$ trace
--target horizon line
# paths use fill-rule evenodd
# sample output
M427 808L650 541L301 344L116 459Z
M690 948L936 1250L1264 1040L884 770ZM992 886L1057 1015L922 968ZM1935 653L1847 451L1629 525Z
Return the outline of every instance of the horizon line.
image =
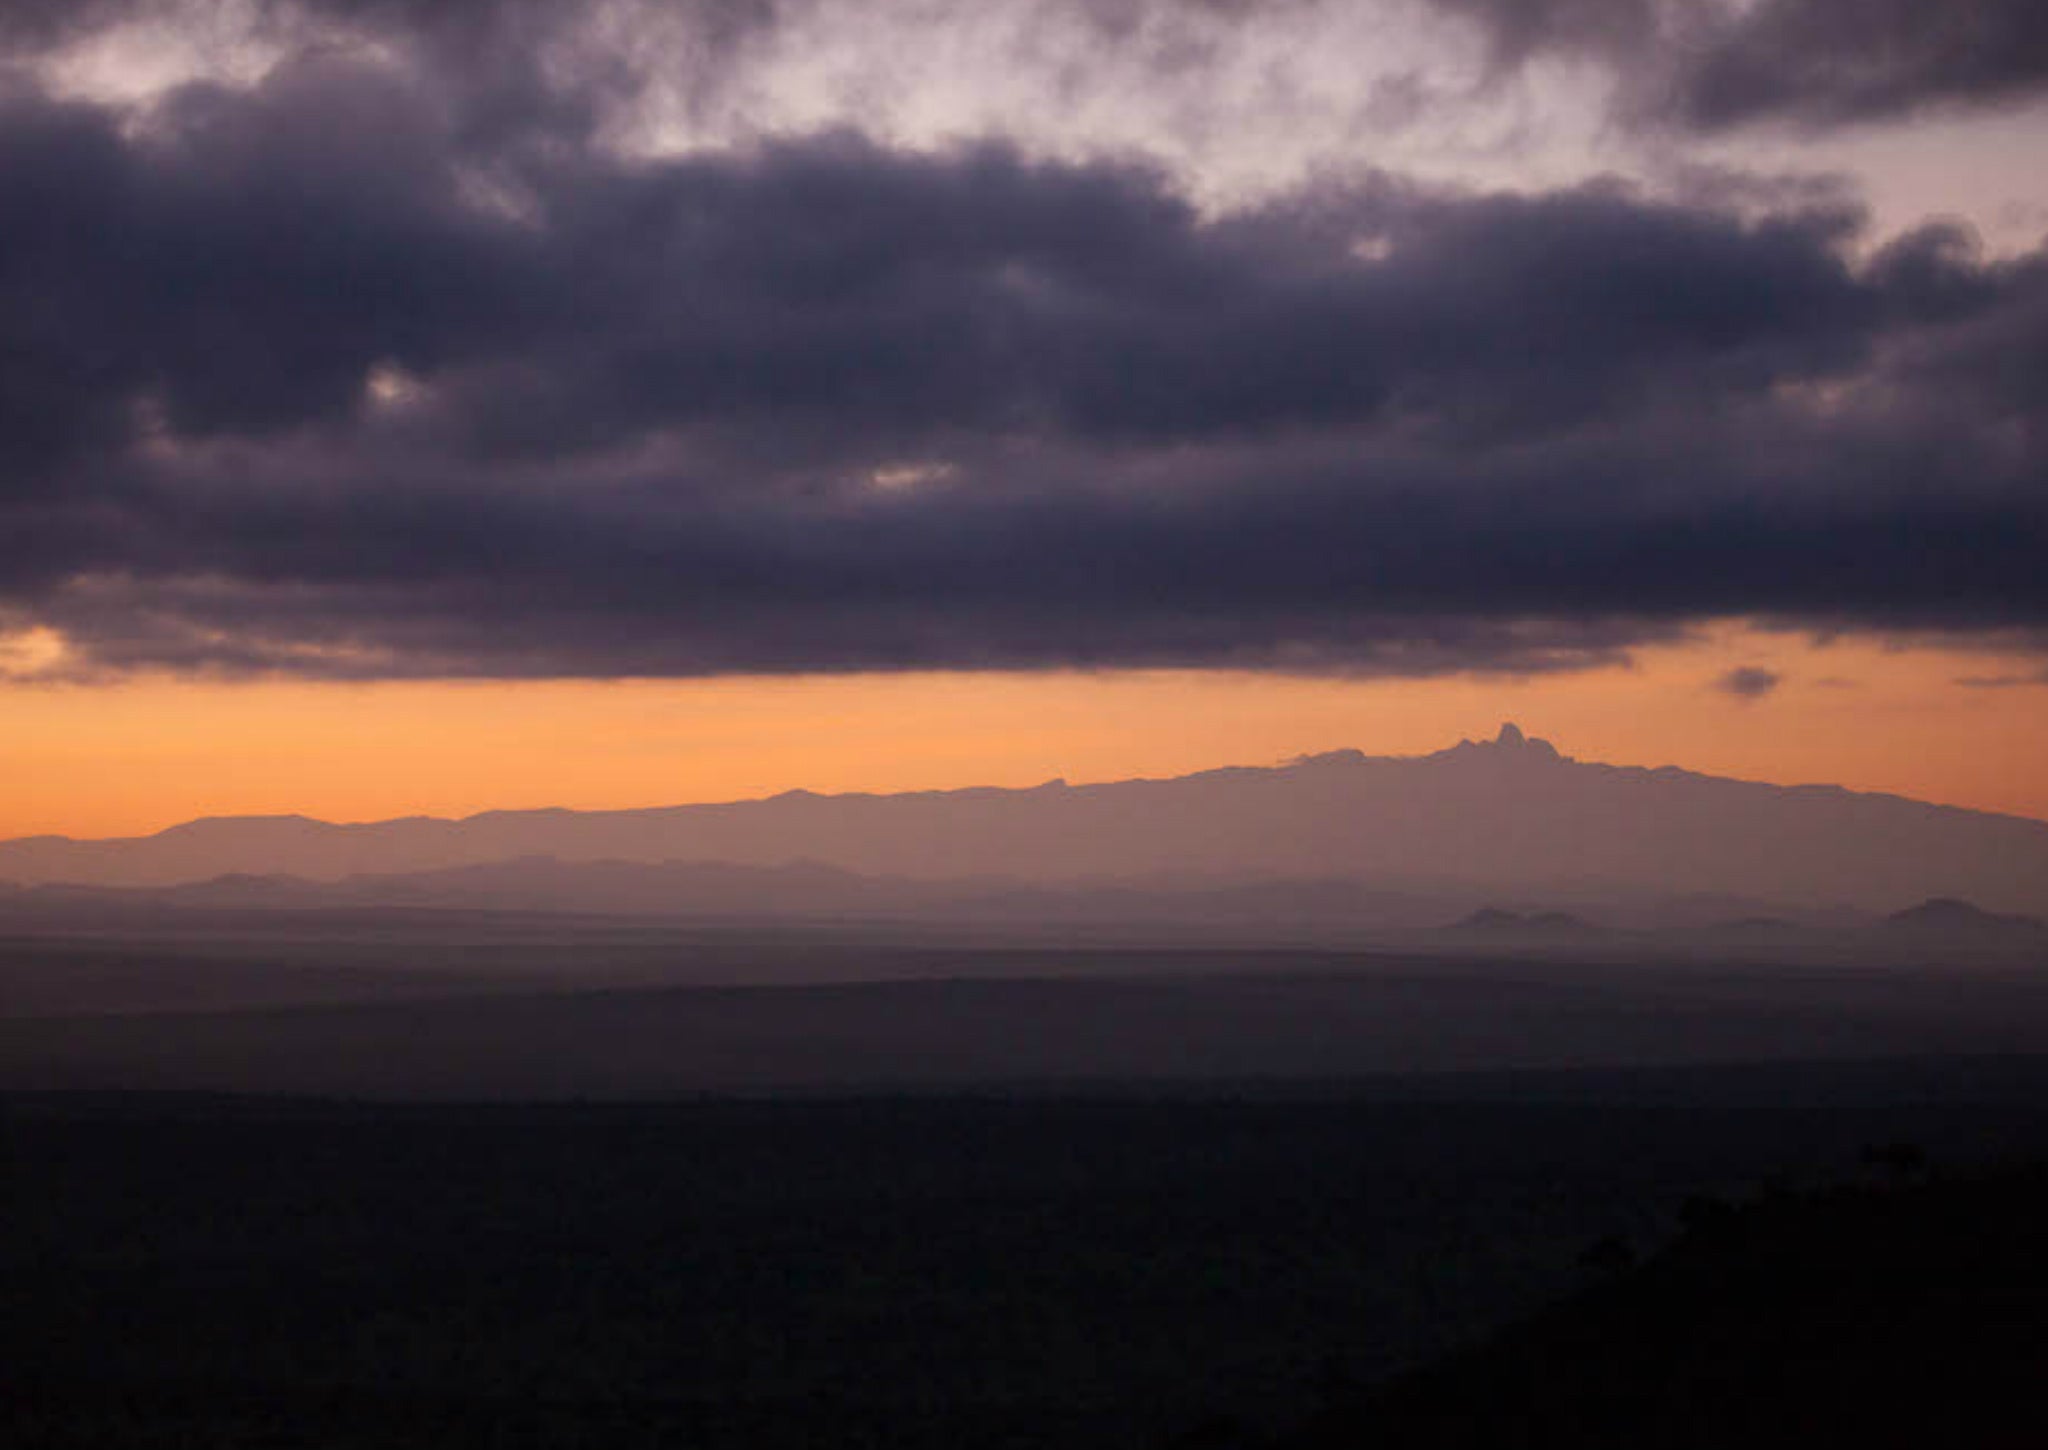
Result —
M1355 745L1305 752L1262 764L1225 763L1172 775L1139 775L1077 781L1056 775L1029 785L971 784L890 791L865 790L823 791L797 786L761 795L661 802L632 806L575 806L558 804L488 808L460 815L439 815L423 812L345 820L292 811L207 814L177 820L152 831L112 836L77 836L62 832L42 832L0 838L0 846L34 842L109 843L151 840L193 826L223 823L291 822L342 830L413 824L458 826L498 816L617 815L764 804L797 796L829 800L866 800L989 793L1023 794L1055 788L1079 790L1127 785L1173 783L1221 773L1251 771L1275 772L1354 758L1359 763L1417 763L1448 756L1464 748L1529 750L1534 758L1548 757L1560 765L1649 773L1674 773L1734 784L1790 791L1826 791L2048 826L2048 817L1937 801L1892 790L1858 788L1831 781L1777 781L1708 773L1672 763L1648 765L1584 759L1561 752L1547 737L1525 734L1514 721L1505 721L1492 739L1465 737L1450 745L1417 754L1372 754Z

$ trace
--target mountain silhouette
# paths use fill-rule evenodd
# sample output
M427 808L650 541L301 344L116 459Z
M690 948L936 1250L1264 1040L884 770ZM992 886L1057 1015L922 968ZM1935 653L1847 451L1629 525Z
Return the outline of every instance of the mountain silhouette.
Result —
M365 824L330 824L298 816L201 819L147 837L85 841L46 836L0 842L0 881L158 887L246 873L318 880L448 870L548 856L560 862L691 862L779 868L797 865L874 877L1062 883L1174 876L1212 881L1350 880L1392 890L1460 885L1523 900L1594 888L1886 911L1928 896L1966 898L1995 913L2048 912L2048 823L1824 786L1778 787L1687 772L1577 761L1508 724L1495 737L1416 757L1374 757L1346 749L1269 767L1229 767L1176 778L873 795L793 792L753 801L616 811L508 810L452 820L418 817Z
M1525 913L1493 907L1486 907L1473 912L1453 925L1452 930L1466 933L1515 936L1545 936L1570 938L1600 933L1599 927L1572 913L1561 911L1548 911Z
M2048 924L2033 916L1987 912L1971 902L1950 897L1931 898L1911 908L1893 913L1887 918L1887 924L1894 929L1955 934L2038 932L2048 928Z

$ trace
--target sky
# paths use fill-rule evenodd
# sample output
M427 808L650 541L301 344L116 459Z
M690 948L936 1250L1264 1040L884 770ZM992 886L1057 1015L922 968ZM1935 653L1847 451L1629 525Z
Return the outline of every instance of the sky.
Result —
M0 833L130 834L201 814L296 811L344 820L522 805L634 806L808 789L891 789L1163 774L1337 748L1419 754L1514 719L1580 757L1857 786L2048 818L2048 116L2048 12L2032 0L982 0L0 0Z

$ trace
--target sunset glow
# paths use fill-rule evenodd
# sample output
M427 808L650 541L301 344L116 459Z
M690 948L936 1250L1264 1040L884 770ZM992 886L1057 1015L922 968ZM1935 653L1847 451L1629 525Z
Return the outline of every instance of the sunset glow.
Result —
M324 684L143 681L107 686L15 685L6 691L0 770L10 782L0 834L136 835L205 814L301 813L338 822L540 806L623 808L754 797L786 790L892 791L1169 775L1349 747L1390 755L1429 753L1513 719L1583 760L1688 768L1780 783L1827 782L2048 819L2048 688L2022 682L2029 658L1903 649L1729 629L1693 644L1644 650L1634 666L1552 676L1376 681L1225 672L981 673L702 681ZM1769 670L1780 682L1758 699L1730 693L1722 682L1740 668Z

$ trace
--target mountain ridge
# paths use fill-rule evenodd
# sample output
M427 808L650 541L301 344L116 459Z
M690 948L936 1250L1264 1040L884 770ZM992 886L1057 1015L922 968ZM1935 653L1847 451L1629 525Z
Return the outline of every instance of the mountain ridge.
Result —
M24 885L169 886L240 873L290 875L316 880L450 868L525 857L777 865L806 860L848 872L919 879L981 875L1050 882L1168 873L1245 877L1336 877L1378 882L1433 876L1511 892L1591 882L1891 910L1901 901L1956 895L2004 912L2048 909L2048 822L1824 785L1779 786L1664 768L1580 762L1508 724L1492 742L1467 741L1423 756L1371 756L1343 749L1269 766L1226 766L1174 777L889 793L791 791L752 800L594 811L556 807L334 824L295 814L199 818L151 835L93 840L43 836L0 842L0 879Z
M417 826L463 826L511 818L643 816L679 811L715 810L796 800L865 801L1026 795L1055 789L1083 792L1108 788L1169 785L1324 766L1421 764L1458 758L1462 752L1525 748L1538 757L1617 774L1711 782L1793 793L1810 793L1903 803L1929 810L2048 826L2048 819L1931 801L1888 791L1860 790L1829 782L1780 783L1717 775L1672 764L1648 766L1582 760L1562 753L1547 739L1525 736L1510 721L1493 740L1461 739L1457 744L1418 755L1371 755L1353 746L1302 754L1272 765L1219 765L1175 776L1138 776L1077 784L1058 776L1030 786L976 785L905 790L822 792L799 786L765 795L637 807L495 807L463 815L414 814L363 821L333 821L296 811L198 816L148 833L91 838L52 831L0 839L0 850L28 844L59 843L82 845L134 844L214 826L304 824L328 830L351 831Z

